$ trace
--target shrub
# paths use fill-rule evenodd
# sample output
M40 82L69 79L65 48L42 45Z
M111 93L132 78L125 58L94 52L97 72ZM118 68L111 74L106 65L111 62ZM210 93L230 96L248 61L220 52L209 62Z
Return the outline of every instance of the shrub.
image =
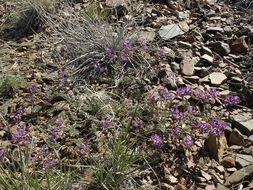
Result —
M8 75L6 75L0 78L0 93L1 93L6 96L10 95L14 95L13 94L15 91L16 90L20 88L25 86L25 82L24 79L18 76Z

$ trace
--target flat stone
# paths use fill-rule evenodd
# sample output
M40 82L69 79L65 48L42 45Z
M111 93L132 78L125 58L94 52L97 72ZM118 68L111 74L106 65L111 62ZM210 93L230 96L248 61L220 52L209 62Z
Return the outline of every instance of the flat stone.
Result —
M209 77L210 81L212 85L218 85L223 84L221 83L227 79L227 78L225 74L220 72L214 72L210 74Z
M179 46L184 47L189 49L192 48L192 44L191 44L187 42L179 41L178 44Z
M178 26L180 27L183 32L188 32L190 28L189 27L186 21L181 21L183 22L179 22Z
M227 178L226 184L235 184L241 182L247 178L248 176L253 174L253 165L248 165L250 166L247 166L236 171Z
M213 185L207 185L205 188L205 190L216 190L215 186Z
M220 33L224 32L223 28L219 27L208 27L207 30L208 33L211 33L222 32Z
M228 55L230 51L230 47L229 44L223 42L217 41L219 42L215 42L211 44L210 44L212 48L212 50L222 56Z
M160 37L164 40L168 40L180 35L184 34L185 32L176 24L171 24L169 25L163 26L159 29L158 33Z
M214 169L220 173L224 173L225 171L224 167L221 165L217 166L214 168Z
M242 153L246 154L251 155L253 156L253 146L249 146L251 147L244 148L242 152Z
M201 56L201 60L202 60L210 64L212 64L214 60L215 59L211 56L207 54L203 54L205 55Z
M236 163L242 167L249 166L247 165L253 164L253 157L250 155L240 154L236 154Z
M230 189L221 184L217 184L216 190L228 190Z
M235 157L230 155L228 156L227 156L223 158L221 163L223 167L224 166L226 168L227 168L235 167Z
M253 130L253 121L251 113L244 113L240 114L232 116L232 121L235 126L241 133L246 135L249 136L252 134Z
M213 54L212 50L211 50L207 47L203 46L202 49L203 53L209 55L209 56L213 56Z
M168 57L174 60L176 56L175 52L171 49L167 47L163 47L164 54Z
M195 70L195 66L198 61L198 58L197 57L191 58L192 57L187 57L185 56L182 61L180 65L181 70L182 74L187 76L191 76L193 75Z

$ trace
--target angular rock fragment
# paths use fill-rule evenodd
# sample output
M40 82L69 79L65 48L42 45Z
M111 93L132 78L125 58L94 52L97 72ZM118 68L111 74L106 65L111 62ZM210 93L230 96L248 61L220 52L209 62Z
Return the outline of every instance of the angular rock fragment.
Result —
M219 85L223 83L221 82L224 82L227 78L225 74L220 72L214 72L210 74L209 77L210 81L212 85Z
M225 183L226 185L239 183L240 182L243 180L244 180L249 176L253 174L253 164L248 166L247 166L241 169L236 171L228 177L226 183Z
M236 39L231 42L230 45L231 51L237 53L247 53L248 49L248 45L245 40L245 37L241 37L241 38Z
M210 44L212 48L212 50L222 56L228 55L230 51L230 47L229 44L223 42L217 41L219 42L215 42L211 44Z
M160 37L164 40L168 40L177 36L184 34L184 31L176 24L172 24L170 25L162 26L158 32Z

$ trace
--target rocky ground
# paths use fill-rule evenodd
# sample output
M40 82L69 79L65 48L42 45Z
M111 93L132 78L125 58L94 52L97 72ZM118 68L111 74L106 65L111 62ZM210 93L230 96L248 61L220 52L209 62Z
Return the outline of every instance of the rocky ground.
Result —
M111 138L110 133L103 130L92 131L93 123L100 122L94 117L101 118L101 112L111 112L107 104L114 105L114 101L134 105L138 94L144 94L156 86L166 83L167 89L174 93L178 87L187 86L193 89L200 87L215 87L219 92L216 102L212 107L212 112L221 113L223 118L228 124L224 132L217 137L210 136L196 141L194 146L189 150L183 148L174 141L165 135L163 144L157 148L149 148L149 134L163 130L152 127L158 124L161 115L157 114L151 119L145 112L138 116L143 121L146 128L152 128L151 133L144 130L142 137L134 136L130 137L141 139L137 144L144 150L148 150L148 156L138 164L136 171L131 175L138 184L136 189L196 189L200 190L253 189L253 120L252 116L253 98L253 65L253 1L227 1L205 0L174 1L166 0L140 1L130 4L123 0L108 0L100 2L102 7L115 7L119 5L129 13L123 12L122 17L116 19L120 24L134 18L136 25L127 28L148 44L150 51L144 55L152 67L153 75L146 76L146 71L138 73L138 83L131 78L122 85L112 87L110 82L105 83L97 80L93 82L76 81L72 78L71 69L65 73L61 69L69 60L62 53L62 47L61 40L52 35L51 27L44 26L43 30L17 39L0 38L0 75L11 73L17 76L22 76L26 82L26 87L18 88L13 95L3 95L0 99L0 111L2 120L0 120L0 147L9 147L12 142L10 135L16 129L18 124L12 121L15 110L21 106L24 111L24 119L19 122L29 123L33 125L31 134L38 136L38 149L35 153L39 152L43 142L43 133L39 133L36 126L47 132L49 126L54 126L57 119L64 118L65 122L58 142L63 157L66 162L75 163L77 149L88 161L90 155L99 155L106 147L107 138ZM15 8L16 4L8 1L0 3L0 15L1 27L6 23L7 17ZM240 104L229 109L225 108L222 96L235 95L240 96ZM84 170L85 177L71 187L78 189L97 189L90 185L92 179L85 179L91 171ZM110 99L106 95L100 96L87 96L101 107L93 114L94 110L87 101L86 95L105 89L110 95ZM129 110L133 108L119 108L112 122L123 124ZM75 12L87 8L88 1L80 1L67 9ZM80 146L84 141L87 146L84 153ZM77 88L72 82L80 84ZM86 86L93 90L87 92ZM133 189L129 183L127 189ZM75 143L73 139L80 140ZM108 76L103 76L106 81ZM86 181L83 185L80 181ZM159 51L152 49L156 47Z

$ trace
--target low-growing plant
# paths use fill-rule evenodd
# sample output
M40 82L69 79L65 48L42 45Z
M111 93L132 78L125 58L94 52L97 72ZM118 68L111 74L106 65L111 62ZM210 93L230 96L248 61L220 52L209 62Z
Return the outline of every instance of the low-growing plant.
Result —
M25 81L22 77L18 76L10 75L5 75L0 78L0 93L1 93L6 96L10 95L14 95L13 94L15 91L16 90L25 86Z
M129 175L136 169L135 164L142 159L142 153L136 149L134 149L134 140L130 141L129 136L129 130L131 123L127 127L119 129L120 130L118 135L115 135L115 131L112 131L112 137L109 141L109 152L103 154L103 156L99 155L99 157L93 159L93 163L95 182L95 186L98 188L111 189L115 190L120 189L124 187L124 183L129 179Z

